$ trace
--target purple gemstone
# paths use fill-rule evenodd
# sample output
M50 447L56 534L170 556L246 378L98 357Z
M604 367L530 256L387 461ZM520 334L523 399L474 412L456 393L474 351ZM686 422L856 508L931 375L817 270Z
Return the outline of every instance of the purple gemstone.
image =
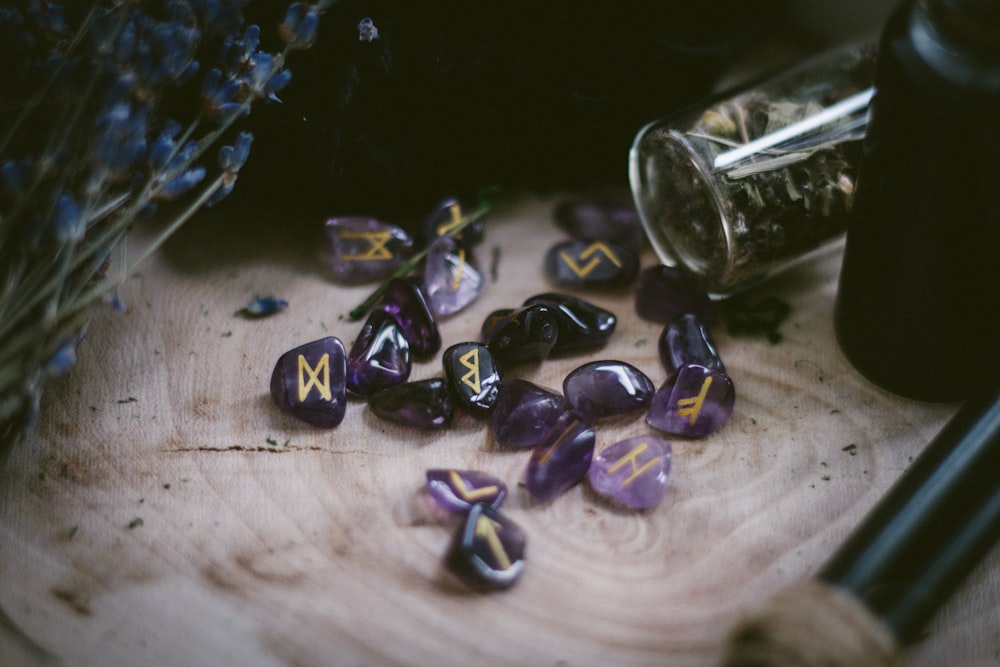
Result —
M452 395L458 403L468 414L477 419L486 419L493 410L501 390L502 377L500 369L493 359L488 348L484 345L473 342L463 342L451 346L443 353L443 362L445 377Z
M579 413L570 411L563 413L531 454L525 473L524 481L526 489L534 498L544 501L557 497L579 482L586 476L591 463L596 439L595 430Z
M505 379L491 417L492 433L497 443L504 446L523 448L535 447L549 431L561 414L566 411L566 403L561 394L544 388L521 378Z
M656 390L651 380L642 372L628 363L614 360L601 360L585 364L568 373L563 383L563 393L569 406L578 412L586 419L592 420L625 414L646 408L650 405Z
M327 220L324 228L330 252L330 264L336 279L344 283L355 284L380 280L388 277L412 253L413 241L401 228L372 218L360 217L340 217Z
M557 316L558 336L555 344L552 349L552 353L563 353L586 349L602 345L608 341L615 330L617 319L613 313L573 295L556 293L545 293L531 297L524 302L524 306L542 304L551 307Z
M270 381L270 392L272 399L280 409L308 423L322 427L334 427L340 424L346 413L346 355L342 342L331 336L296 347L280 356L273 370Z
M405 382L410 375L411 365L409 343L393 317L385 311L376 310L371 312L353 344L347 358L347 389L353 393L362 396L368 396L378 390L394 384Z
M426 471L427 488L430 495L440 507L449 512L462 513L469 511L474 504L483 503L495 510L501 505L507 494L507 488L504 482L493 476L483 472L466 470L446 469L430 469Z
M439 378L414 381L389 386L371 395L368 400L369 408L380 418L403 425L429 429L442 429L450 426L454 413L454 406L444 380Z
M452 237L443 235L432 243L425 259L423 286L432 312L438 316L447 316L458 312L472 303L482 292L484 285L483 275L478 269L472 253Z
M687 313L678 317L662 330L658 343L659 356L668 376L672 376L683 366L691 363L724 373L725 369L714 343L705 325L695 313Z
M668 442L656 436L639 436L620 441L595 454L588 475L589 484L600 495L616 503L632 509L646 509L656 506L662 499L666 490L671 465L672 449Z
M452 231L461 223L466 216L474 215L476 212L463 204L458 198L448 197L441 201L425 219L423 230L425 240L428 245L441 236L450 234L458 238L467 247L472 247L479 244L484 237L485 221L481 214L456 234Z
M558 333L558 323L557 316L549 306L538 304L514 310L494 326L487 344L494 357L504 366L542 361L546 358L557 341Z
M690 312L696 313L702 321L710 325L717 319L714 305L706 292L690 277L679 269L663 265L656 265L643 270L639 275L635 292L635 308L638 315L648 321L668 324L680 315Z
M639 268L639 262L637 254L627 247L603 241L590 242L571 240L555 244L549 249L544 258L544 270L547 278L555 284L573 287L621 287L629 284L634 280Z
M442 342L435 318L418 283L407 279L397 278L390 281L381 301L381 309L389 313L401 328L410 345L411 352L418 357L430 357L440 350Z
M638 251L646 245L646 239L638 213L633 203L626 197L614 198L607 197L589 200L573 200L560 203L552 213L557 226L575 239L585 241L609 241L626 246Z
M515 584L524 568L525 535L523 529L500 512L482 503L476 503L470 510L463 524L457 532L444 559L445 566L468 586L477 590L494 590L508 588Z
M654 428L671 434L695 438L704 437L721 427L730 417L734 409L735 393L731 380L725 373L694 364L683 366L656 392L647 415L647 423Z
M516 309L510 308L501 308L493 311L485 318L481 327L480 340L484 341L489 341L495 331L502 325L507 322L509 316L513 314Z

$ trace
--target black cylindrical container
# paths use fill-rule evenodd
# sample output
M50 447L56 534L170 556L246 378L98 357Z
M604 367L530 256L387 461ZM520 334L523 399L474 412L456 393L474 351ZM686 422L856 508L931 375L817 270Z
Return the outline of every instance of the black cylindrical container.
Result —
M892 14L884 30L879 50L874 99L851 213L835 311L836 336L847 357L870 380L900 395L923 400L943 401L964 398L1000 372L1000 0L907 0Z

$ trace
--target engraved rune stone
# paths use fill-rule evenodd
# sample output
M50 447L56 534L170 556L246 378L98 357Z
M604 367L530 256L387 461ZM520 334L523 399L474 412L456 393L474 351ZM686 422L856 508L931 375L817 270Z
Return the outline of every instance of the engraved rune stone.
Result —
M441 508L454 513L469 511L475 503L484 503L495 509L501 505L507 494L506 484L492 475L479 471L448 469L428 469L426 473L427 489L430 495Z
M662 499L666 490L671 464L672 451L670 443L656 436L639 436L620 441L595 454L588 475L588 482L595 491L615 503L634 509L646 509L656 506Z
M342 283L353 284L377 281L388 277L411 253L414 241L400 228L373 218L359 217L336 217L326 221L324 229L329 249L330 265L335 278Z
M333 427L340 424L346 412L346 355L342 342L337 338L331 336L299 346L282 354L277 361L272 373L269 386L272 399L280 409L308 423L323 427Z
M523 529L503 514L484 503L476 503L471 508L463 524L456 533L444 561L446 567L469 587L478 590L492 590L508 588L515 584L524 569L525 535Z
M502 375L489 350L485 345L473 342L464 342L453 345L446 349L443 355L443 362L445 377L452 395L461 408L476 419L486 419L494 409L501 389Z

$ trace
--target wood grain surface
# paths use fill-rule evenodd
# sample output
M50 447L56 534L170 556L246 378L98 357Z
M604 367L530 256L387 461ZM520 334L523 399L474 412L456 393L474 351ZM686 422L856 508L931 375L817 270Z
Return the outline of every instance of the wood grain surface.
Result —
M898 399L865 382L845 361L834 342L831 317L839 257L837 249L759 289L793 305L780 344L712 331L737 390L736 413L723 429L702 440L674 439L670 487L660 507L640 513L612 509L581 484L550 503L535 503L517 485L528 455L496 446L486 425L464 416L445 432L423 432L379 421L362 402L350 402L344 423L331 431L310 427L280 413L268 397L268 379L277 357L292 346L333 334L349 345L361 325L344 317L371 289L335 286L325 264L320 221L235 219L223 211L196 218L122 286L127 313L97 312L75 369L49 386L39 424L0 473L0 665L317 667L328 665L711 665L736 619L782 587L815 571L956 408ZM527 532L526 570L512 591L472 594L450 580L439 565L455 527L432 518L421 500L424 469L443 466L488 470L512 486L505 512ZM487 313L551 288L542 272L543 251L565 236L551 221L554 198L525 197L492 213L478 260L491 277L479 302L440 324L445 345L476 338ZM924 639L907 653L908 664L924 667L1000 664L1000 560L994 552L936 618ZM614 358L633 363L659 384L665 377L655 349L660 326L637 318L630 289L580 294L619 315L618 330L605 349L519 369L513 374L555 388L570 370L592 358ZM650 431L641 415L598 423L598 448ZM288 299L291 307L270 319L249 322L233 314L252 297L271 294ZM441 375L439 359L415 365L414 379Z

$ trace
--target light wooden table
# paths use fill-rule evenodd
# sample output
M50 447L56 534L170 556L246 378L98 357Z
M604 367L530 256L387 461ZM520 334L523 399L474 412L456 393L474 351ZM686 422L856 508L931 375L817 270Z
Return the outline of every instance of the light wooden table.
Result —
M98 312L74 370L48 387L38 428L0 471L0 602L8 617L0 626L0 665L317 667L328 665L710 665L734 620L780 588L815 571L956 408L905 401L869 385L846 363L833 340L831 318L839 256L836 252L765 287L794 307L778 345L712 330L737 389L736 413L723 429L701 441L675 438L670 490L658 508L641 514L612 510L581 485L549 504L533 503L517 485L528 455L496 447L485 424L461 417L449 431L426 433L381 422L360 402L351 402L344 422L334 430L317 430L278 413L267 394L270 371L282 351L332 333L349 344L361 325L343 317L370 289L335 286L324 264L319 221L230 220L218 212L195 219L121 289L128 313ZM443 577L440 564L453 528L431 520L418 500L426 467L481 468L512 485L505 511L528 533L527 564L522 580L510 592L470 594ZM494 247L500 249L495 278L475 305L441 324L445 345L477 337L486 313L548 289L540 266L545 249L565 236L550 221L554 199L528 198L493 212L479 257L488 274ZM1000 560L995 552L937 617L926 638L908 654L909 664L926 667L1000 664ZM552 387L589 357L615 358L634 363L658 384L665 378L655 349L660 327L636 317L630 290L584 295L621 318L612 342L592 355L548 361L515 374ZM290 309L268 320L245 321L233 313L259 293L288 298ZM649 431L641 415L598 424L598 447ZM441 374L438 360L416 365L414 379Z

